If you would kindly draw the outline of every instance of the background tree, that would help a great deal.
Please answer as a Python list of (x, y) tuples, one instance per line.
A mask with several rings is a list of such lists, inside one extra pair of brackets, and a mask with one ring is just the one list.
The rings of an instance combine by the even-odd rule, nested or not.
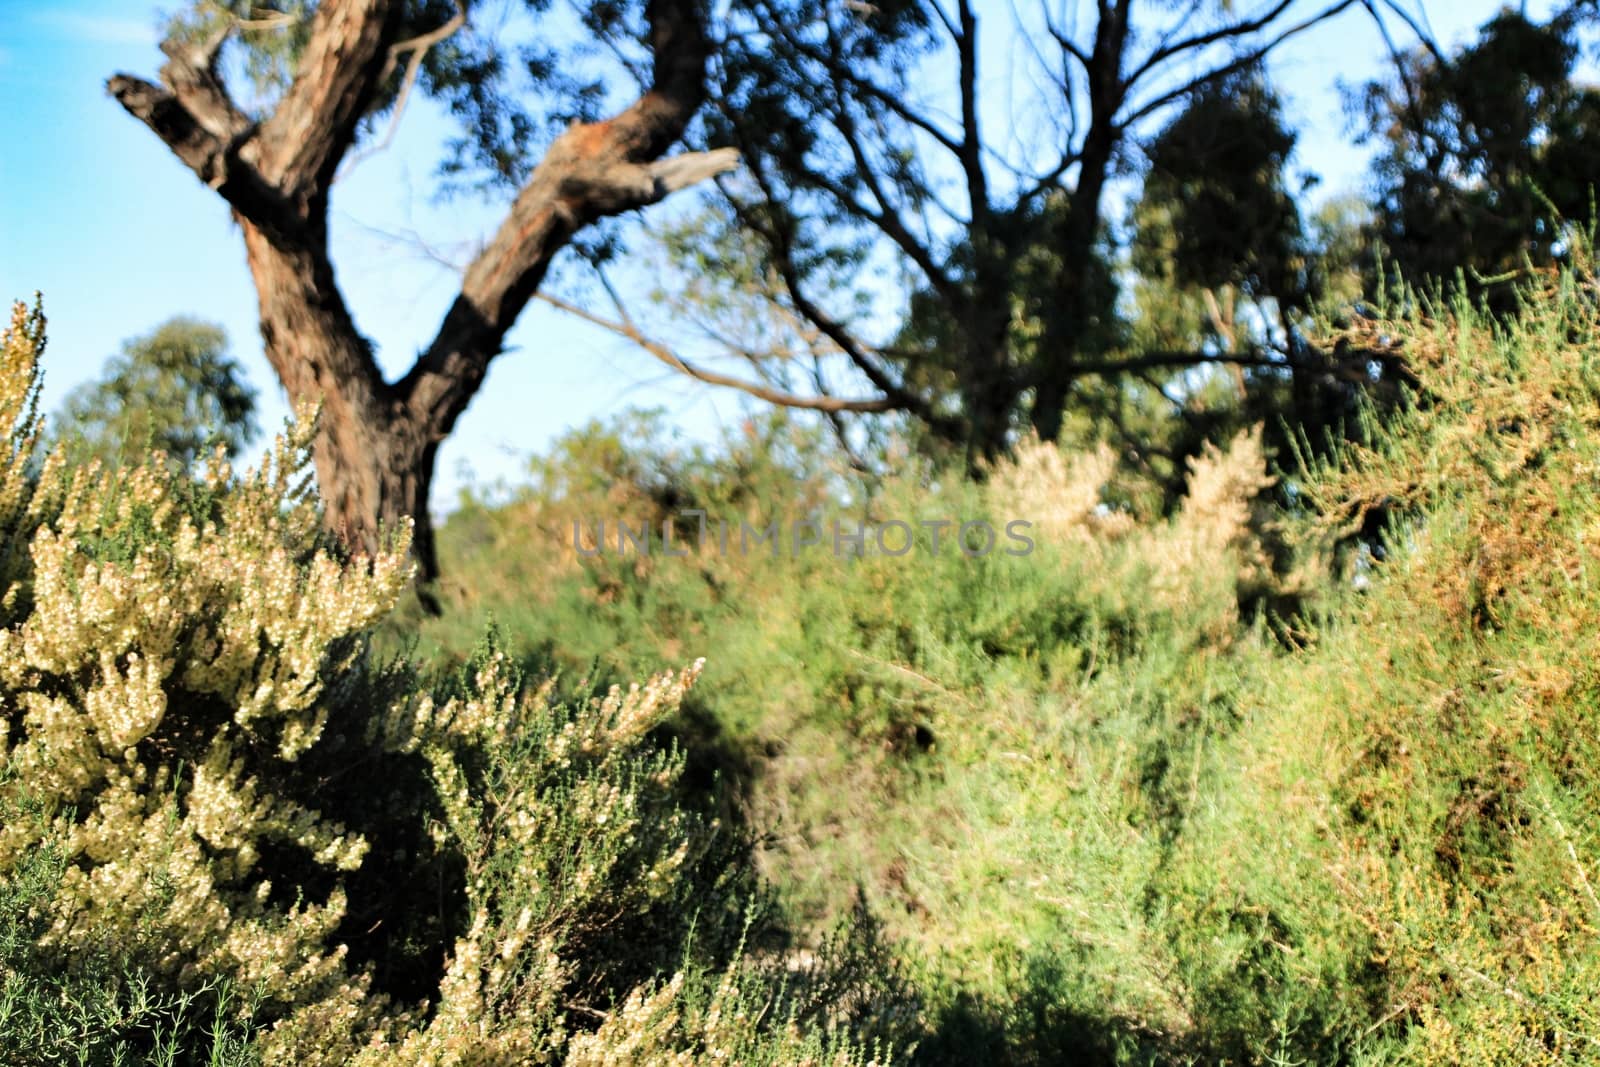
[[(580, 10), (582, 25), (640, 85), (634, 100), (606, 121), (598, 118), (609, 85), (586, 62), (569, 62), (542, 41), (509, 50), (494, 33), (474, 33), (475, 5), (434, 0), (302, 0), (273, 4), (200, 0), (173, 22), (159, 85), (120, 73), (107, 86), (126, 111), (146, 123), (193, 172), (227, 201), (241, 230), (258, 297), (266, 354), (292, 401), (323, 404), (315, 458), (329, 525), (357, 550), (375, 551), (381, 524), (415, 518), (414, 548), (424, 579), (438, 572), (427, 502), (436, 451), (478, 388), (503, 339), (563, 248), (597, 220), (645, 206), (734, 165), (732, 152), (691, 153), (663, 159), (702, 101), (707, 41), (697, 0), (651, 0), (641, 6), (598, 0)], [(465, 271), (461, 291), (433, 338), (399, 380), (386, 381), (344, 302), (329, 258), (327, 212), (335, 176), (360, 142), (373, 143), (385, 115), (392, 121), (415, 85), (442, 98), (464, 126), (445, 167), (454, 177), (517, 190), (501, 227)], [(221, 55), (229, 40), (241, 40), (262, 107), (246, 112), (228, 90)], [(546, 0), (526, 0), (525, 12), (536, 21), (549, 6)]]
[[(1078, 387), (1079, 407), (1119, 409), (1102, 416), (1128, 454), (1162, 460), (1143, 465), (1166, 481), (1173, 500), (1181, 489), (1188, 459), (1205, 445), (1255, 423), (1265, 424), (1268, 446), (1287, 461), (1286, 434), (1315, 451), (1355, 430), (1358, 397), (1378, 384), (1374, 372), (1395, 357), (1383, 352), (1330, 351), (1316, 343), (1318, 315), (1355, 315), (1372, 277), (1367, 213), (1352, 201), (1335, 201), (1308, 215), (1301, 206), (1315, 179), (1293, 180), (1289, 163), (1298, 136), (1285, 122), (1280, 101), (1260, 70), (1244, 70), (1198, 89), (1185, 108), (1144, 145), (1147, 166), (1140, 195), (1129, 210), (1128, 263), (1134, 311), (1128, 352), (1153, 356), (1118, 388), (1096, 395)], [(1213, 365), (1161, 366), (1162, 352), (1214, 353)]]
[(186, 469), (218, 443), (234, 459), (256, 438), (256, 391), (245, 381), (241, 366), (227, 354), (227, 336), (219, 325), (178, 316), (146, 335), (125, 342), (121, 354), (109, 360), (99, 380), (81, 385), (65, 398), (60, 412), (52, 422), (51, 436), (56, 446), (65, 448), (74, 466), (95, 459), (112, 468), (138, 463), (150, 449), (163, 450), (174, 463)]
[[(728, 44), (713, 57), (715, 110), (706, 120), (705, 144), (735, 143), (748, 169), (719, 183), (722, 199), (665, 240), (680, 269), (665, 302), (673, 319), (715, 320), (696, 341), (669, 341), (670, 322), (653, 333), (619, 300), (616, 318), (582, 314), (647, 347), (676, 369), (769, 399), (774, 383), (791, 391), (777, 402), (820, 409), (836, 426), (847, 413), (872, 413), (877, 427), (888, 410), (913, 439), (953, 448), (979, 469), (1029, 425), (1051, 439), (1113, 436), (1135, 459), (1183, 480), (1186, 458), (1207, 438), (1252, 418), (1310, 427), (1314, 438), (1348, 413), (1370, 375), (1371, 353), (1322, 353), (1305, 341), (1312, 308), (1326, 298), (1350, 302), (1355, 233), (1335, 213), (1315, 223), (1300, 216), (1307, 182), (1288, 173), (1295, 140), (1261, 66), (1273, 47), (1349, 6), (1184, 9), (1109, 4), (1054, 18), (1043, 6), (1020, 12), (1014, 43), (1033, 46), (1032, 68), (999, 75), (980, 61), (996, 51), (973, 6), (921, 3), (805, 9), (751, 0), (731, 11)], [(727, 329), (724, 312), (734, 306), (776, 329), (780, 342)], [(696, 355), (728, 355), (746, 376), (708, 375)], [(1118, 204), (1142, 177), (1144, 188), (1130, 213)], [(1219, 385), (1210, 370), (1227, 367), (1233, 386)], [(996, 114), (1011, 116), (1011, 136), (1000, 135)], [(772, 311), (751, 311), (760, 294)], [(1021, 85), (1049, 86), (1031, 97)]]
[[(1214, 350), (1112, 355), (1120, 340), (1106, 189), (1134, 157), (1140, 132), (1207, 86), (1254, 67), (1277, 45), (1353, 5), (1272, 2), (1241, 11), (1227, 4), (1141, 5), (1134, 0), (1021, 8), (1014, 33), (1032, 48), (1030, 70), (999, 75), (981, 65), (992, 52), (976, 7), (967, 1), (899, 0), (871, 5), (744, 0), (731, 5), (726, 42), (713, 59), (714, 112), (706, 120), (706, 144), (737, 146), (749, 177), (722, 183), (733, 219), (750, 235), (786, 309), (824, 336), (860, 380), (876, 390), (875, 402), (909, 413), (977, 463), (1002, 451), (1012, 431), (1029, 423), (1048, 439), (1058, 437), (1076, 381), (1138, 368), (1216, 362)], [(909, 326), (902, 310), (861, 304), (854, 296), (886, 273), (910, 296)], [(1019, 333), (1017, 313), (1031, 305), (1049, 312)]]
[(1560, 258), (1568, 240), (1561, 225), (1591, 222), (1593, 185), (1600, 172), (1600, 90), (1573, 79), (1580, 52), (1580, 32), (1592, 16), (1592, 5), (1577, 4), (1540, 23), (1509, 7), (1484, 25), (1477, 41), (1448, 58), (1436, 49), (1421, 48), (1398, 55), (1394, 79), (1369, 84), (1354, 102), (1366, 120), (1368, 137), (1382, 148), (1376, 167), (1376, 223), (1373, 232), (1408, 282), (1454, 281), (1459, 273), (1476, 292), (1488, 291), (1502, 308), (1512, 296), (1507, 277), (1527, 266), (1549, 266)]

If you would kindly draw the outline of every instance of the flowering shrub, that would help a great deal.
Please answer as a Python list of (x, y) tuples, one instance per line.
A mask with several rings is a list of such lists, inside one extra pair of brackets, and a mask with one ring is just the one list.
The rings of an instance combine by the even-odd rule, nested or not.
[[(18, 305), (0, 346), (0, 979), (0, 1060), (8, 1062), (149, 1060), (317, 1064), (558, 1062), (690, 1058), (709, 1045), (759, 1048), (768, 1062), (798, 1062), (824, 1048), (774, 1003), (794, 996), (762, 984), (738, 957), (744, 909), (762, 898), (739, 864), (742, 842), (681, 806), (675, 789), (684, 761), (648, 738), (691, 686), (700, 665), (569, 708), (551, 700), (549, 685), (527, 692), (500, 654), (487, 649), (463, 677), (432, 687), (404, 665), (377, 662), (365, 633), (394, 606), (410, 575), (403, 530), (373, 558), (347, 558), (323, 541), (308, 469), (312, 414), (303, 411), (256, 471), (237, 478), (218, 454), (195, 481), (173, 472), (161, 456), (117, 471), (66, 467), (59, 452), (38, 459), (38, 359), (45, 339), (42, 313)], [(736, 1000), (750, 1010), (733, 1029), (715, 1006)], [(855, 1062), (843, 1039), (826, 1046), (831, 1061)]]
[(359, 632), (382, 614), (408, 578), (403, 543), (368, 563), (342, 564), (324, 550), (308, 550), (319, 518), (304, 475), (309, 423), (281, 437), (261, 470), (233, 485), (226, 463), (215, 459), (198, 485), (175, 481), (159, 458), (114, 475), (93, 464), (67, 472), (56, 453), (32, 476), (24, 469), (39, 429), (34, 407), (43, 319), (18, 307), (5, 340), (1, 416), (12, 463), (6, 482), (12, 537), (28, 544), (6, 556), (0, 648), (0, 753), (8, 772), (7, 803), (25, 795), (48, 814), (40, 820), (8, 820), (0, 833), (0, 871), (49, 838), (65, 860), (41, 945), (66, 968), (98, 944), (132, 945), (142, 965), (185, 986), (226, 976), (283, 1013), (334, 997), (356, 1005), (366, 993), (329, 937), (344, 915), (346, 897), (336, 880), (327, 895), (284, 902), (273, 895), (275, 872), (260, 863), (264, 847), (293, 849), (317, 867), (347, 872), (360, 864), (368, 844), (286, 788), (294, 765), (329, 726), (324, 680), (355, 667)]

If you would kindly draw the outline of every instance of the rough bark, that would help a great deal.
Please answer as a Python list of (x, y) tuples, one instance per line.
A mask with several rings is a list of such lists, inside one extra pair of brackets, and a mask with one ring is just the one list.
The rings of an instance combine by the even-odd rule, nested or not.
[(400, 381), (386, 382), (342, 299), (328, 254), (326, 216), (329, 191), (338, 165), (354, 142), (358, 123), (371, 106), (398, 29), (400, 5), (396, 0), (323, 0), (293, 82), (271, 115), (252, 123), (233, 105), (215, 67), (221, 37), (193, 48), (168, 42), (160, 86), (124, 74), (111, 78), (107, 88), (125, 109), (148, 125), (191, 170), (230, 204), (241, 228), (258, 297), (265, 353), (293, 402), (320, 404), (321, 418), (314, 456), (328, 527), (356, 552), (373, 552), (383, 527), (414, 519), (413, 550), (424, 582), (439, 574), (427, 503), (436, 451), (474, 395), (511, 326), (543, 280), (553, 259), (581, 228), (603, 217), (637, 209), (735, 166), (738, 158), (727, 150), (662, 158), (702, 102), (707, 46), (696, 0), (656, 0), (648, 7), (655, 67), (653, 85), (626, 110), (606, 122), (574, 125), (556, 140), (517, 197), (494, 238), (469, 267), (461, 290), (431, 344)]
[[(415, 470), (423, 455), (426, 430), (402, 405), (395, 390), (383, 381), (336, 288), (329, 260), (312, 248), (287, 248), (271, 240), (259, 227), (241, 217), (248, 262), (258, 294), (260, 322), (267, 357), (293, 401), (321, 403), (321, 418), (314, 453), (328, 526), (353, 548), (369, 553), (377, 548), (379, 523), (426, 511), (428, 476)], [(435, 576), (427, 523), (417, 522), (417, 557), (428, 579)]]

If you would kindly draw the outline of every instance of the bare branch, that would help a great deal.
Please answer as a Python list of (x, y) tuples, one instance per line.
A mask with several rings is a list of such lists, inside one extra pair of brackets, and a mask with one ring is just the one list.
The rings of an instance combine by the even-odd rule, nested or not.
[(683, 153), (650, 163), (645, 168), (651, 179), (651, 195), (659, 200), (673, 193), (737, 169), (740, 159), (738, 151), (730, 146), (702, 152)]
[(1163, 62), (1184, 53), (1202, 49), (1224, 41), (1254, 34), (1273, 22), (1292, 6), (1296, 0), (1278, 0), (1275, 4), (1254, 17), (1245, 19), (1157, 47), (1127, 78), (1128, 84), (1134, 84)]
[(1368, 350), (1351, 353), (1345, 360), (1329, 363), (1297, 360), (1278, 350), (1269, 347), (1257, 346), (1241, 352), (1212, 352), (1192, 350), (1163, 350), (1147, 351), (1132, 357), (1071, 363), (1068, 368), (1073, 376), (1136, 373), (1165, 368), (1216, 366), (1252, 367), (1284, 371), (1298, 368), (1320, 370), (1352, 381), (1365, 380), (1365, 366), (1372, 362), (1394, 363), (1398, 360), (1391, 354)]
[(120, 74), (108, 79), (107, 90), (129, 113), (143, 122), (209, 187), (217, 191), (246, 216), (259, 219), (266, 229), (283, 229), (282, 202), (239, 155), (256, 131), (255, 125), (234, 105), (216, 72), (217, 57), (232, 27), (225, 26), (200, 42), (183, 42), (170, 37), (160, 45), (168, 60), (161, 69), (161, 88), (131, 75)]
[(1183, 27), (1194, 21), (1200, 14), (1206, 0), (1190, 0), (1189, 5), (1182, 15), (1178, 16), (1161, 36), (1157, 48), (1164, 49), (1171, 45)]
[(978, 110), (978, 23), (969, 0), (959, 0), (958, 9), (962, 33), (957, 42), (962, 124), (963, 133), (959, 156), (965, 178), (971, 214), (974, 224), (983, 228), (990, 210), (988, 184), (982, 161), (983, 151)]
[(914, 110), (901, 97), (889, 92), (867, 79), (847, 75), (848, 85), (859, 94), (870, 98), (910, 125), (926, 134), (942, 147), (956, 156), (961, 152), (960, 143), (930, 118)]
[(1136, 124), (1144, 118), (1177, 100), (1191, 94), (1206, 85), (1256, 65), (1281, 44), (1354, 6), (1363, 0), (1340, 0), (1316, 14), (1288, 28), (1260, 46), (1242, 54), (1232, 61), (1195, 78), (1150, 100), (1119, 121), (1119, 125), (1125, 128)]
[(227, 169), (223, 154), (223, 144), (216, 135), (205, 129), (171, 92), (132, 75), (115, 75), (107, 81), (107, 90), (129, 113), (143, 122), (192, 170), (210, 187), (218, 190), (226, 181)]
[[(1431, 31), (1420, 24), (1418, 20), (1400, 6), (1398, 0), (1380, 0), (1381, 4), (1403, 21), (1437, 65), (1442, 68), (1450, 66), (1448, 60)], [(1367, 6), (1375, 20), (1379, 15), (1369, 2)]]
[(960, 35), (955, 22), (944, 8), (941, 0), (933, 0), (928, 5), (935, 13), (947, 33), (954, 39)]
[(573, 316), (624, 338), (666, 365), (694, 379), (711, 384), (733, 388), (767, 402), (786, 407), (833, 413), (846, 412), (883, 412), (897, 409), (897, 405), (889, 398), (848, 399), (825, 396), (805, 396), (770, 388), (754, 382), (697, 367), (682, 359), (667, 345), (646, 335), (627, 317), (611, 320), (548, 293), (538, 293), (537, 298)]
[(1090, 56), (1079, 45), (1074, 42), (1069, 34), (1050, 21), (1047, 25), (1047, 31), (1064, 54), (1077, 62), (1086, 69), (1091, 65)]
[(831, 195), (840, 207), (871, 223), (887, 236), (924, 275), (932, 288), (944, 298), (954, 303), (963, 299), (960, 290), (936, 262), (932, 251), (913, 234), (884, 191), (875, 171), (867, 157), (847, 105), (841, 105), (834, 123), (850, 152), (860, 177), (879, 205), (877, 211), (863, 203), (836, 180), (819, 172), (809, 176), (812, 184)]
[(267, 13), (263, 16), (249, 18), (234, 16), (222, 3), (216, 3), (212, 6), (230, 17), (232, 26), (236, 29), (254, 31), (275, 31), (291, 27), (300, 21), (300, 16), (288, 11)]
[[(949, 440), (959, 440), (963, 430), (961, 421), (937, 412), (929, 401), (897, 383), (844, 324), (835, 319), (805, 293), (801, 276), (795, 262), (791, 233), (781, 226), (770, 226), (744, 203), (723, 189), (741, 225), (763, 238), (796, 312), (815, 325), (879, 391), (896, 402), (897, 406), (919, 418), (935, 432)], [(758, 156), (751, 155), (748, 169), (767, 203), (776, 204), (775, 192)]]

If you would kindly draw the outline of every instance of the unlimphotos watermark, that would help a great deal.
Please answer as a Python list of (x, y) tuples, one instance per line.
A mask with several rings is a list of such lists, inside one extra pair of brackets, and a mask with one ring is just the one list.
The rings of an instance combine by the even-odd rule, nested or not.
[[(687, 557), (693, 547), (703, 553), (714, 547), (718, 554), (745, 556), (766, 551), (773, 559), (781, 556), (786, 535), (791, 559), (807, 549), (830, 548), (835, 558), (864, 555), (870, 543), (881, 554), (900, 558), (918, 551), (936, 555), (952, 545), (968, 558), (981, 558), (997, 550), (1011, 556), (1028, 556), (1035, 548), (1035, 540), (1026, 533), (1035, 524), (1018, 518), (1005, 522), (999, 531), (987, 520), (958, 521), (954, 519), (891, 520), (875, 523), (799, 519), (786, 524), (775, 520), (763, 526), (710, 518), (703, 509), (684, 509), (656, 526), (642, 522), (636, 527), (621, 519), (572, 520), (572, 546), (580, 556), (595, 557), (606, 553)], [(682, 527), (689, 517), (698, 521), (687, 533)], [(919, 529), (929, 535), (925, 539), (918, 536)]]

